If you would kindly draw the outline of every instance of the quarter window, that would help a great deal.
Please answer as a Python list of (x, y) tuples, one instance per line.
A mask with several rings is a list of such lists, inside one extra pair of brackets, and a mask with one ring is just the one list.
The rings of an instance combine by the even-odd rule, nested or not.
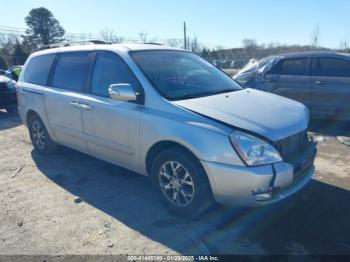
[(314, 60), (312, 74), (314, 76), (320, 76), (339, 77), (350, 77), (350, 61), (344, 60), (345, 59), (331, 58), (317, 58)]
[(77, 52), (75, 53), (65, 53), (61, 54), (57, 63), (55, 69), (53, 80), (53, 86), (55, 87), (64, 89), (72, 91), (81, 91), (86, 76), (89, 68), (89, 52)]
[(102, 96), (109, 97), (108, 89), (111, 84), (125, 83), (129, 84), (136, 90), (138, 82), (127, 66), (122, 59), (118, 56), (114, 54), (110, 53), (99, 53), (97, 56), (93, 75), (92, 84), (92, 93), (98, 95)]
[(48, 76), (52, 65), (55, 58), (56, 54), (51, 54), (47, 55), (43, 55), (34, 57), (31, 59), (26, 67), (25, 71), (23, 74), (23, 81), (39, 85), (47, 85)]
[(287, 75), (297, 75), (302, 76), (307, 75), (307, 70), (308, 58), (299, 58), (293, 59), (295, 58), (292, 59), (284, 59), (277, 63), (277, 65), (270, 70), (272, 71), (268, 72), (268, 74)]

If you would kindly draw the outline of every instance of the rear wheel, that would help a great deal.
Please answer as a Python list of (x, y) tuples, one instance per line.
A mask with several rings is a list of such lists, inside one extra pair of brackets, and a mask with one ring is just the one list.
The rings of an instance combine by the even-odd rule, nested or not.
[(58, 145), (51, 139), (42, 121), (41, 120), (37, 115), (33, 115), (29, 120), (28, 124), (30, 137), (36, 151), (41, 154), (49, 154), (54, 153), (57, 149)]
[(206, 175), (200, 163), (196, 158), (186, 151), (180, 148), (171, 148), (160, 153), (153, 162), (151, 174), (153, 184), (161, 200), (170, 210), (180, 216), (193, 217), (202, 212), (212, 204), (212, 195), (209, 183)]

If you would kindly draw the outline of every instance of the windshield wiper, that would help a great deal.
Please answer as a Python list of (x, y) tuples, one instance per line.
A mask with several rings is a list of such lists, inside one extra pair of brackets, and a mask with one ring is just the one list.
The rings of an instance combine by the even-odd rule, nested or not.
[(214, 92), (206, 92), (194, 94), (187, 94), (177, 97), (172, 98), (169, 100), (181, 100), (197, 98), (202, 97), (214, 95), (224, 93), (232, 92), (240, 90), (241, 89), (234, 90), (236, 89), (224, 89)]
[(178, 100), (182, 100), (196, 98), (201, 96), (199, 95), (198, 97), (198, 94), (186, 94), (181, 96), (170, 98), (170, 100), (175, 100), (173, 101)]
[(218, 94), (227, 93), (237, 91), (240, 89), (235, 89), (237, 90), (233, 89), (222, 89), (224, 90), (215, 91), (217, 92), (213, 92), (209, 95), (214, 95)]

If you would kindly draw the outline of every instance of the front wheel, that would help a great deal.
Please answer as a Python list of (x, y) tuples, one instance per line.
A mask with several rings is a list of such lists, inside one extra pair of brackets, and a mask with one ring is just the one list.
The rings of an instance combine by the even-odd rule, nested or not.
[(212, 194), (208, 180), (203, 168), (198, 160), (186, 151), (179, 148), (173, 148), (161, 152), (156, 158), (152, 166), (151, 175), (153, 184), (162, 202), (173, 212), (180, 216), (190, 217), (194, 217), (209, 207), (212, 203)]

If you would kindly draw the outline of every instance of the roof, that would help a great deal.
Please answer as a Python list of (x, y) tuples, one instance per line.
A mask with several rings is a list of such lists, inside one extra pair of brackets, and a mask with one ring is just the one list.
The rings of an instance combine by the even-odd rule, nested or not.
[(336, 57), (334, 56), (350, 58), (350, 54), (342, 53), (331, 51), (309, 51), (307, 52), (298, 52), (292, 53), (278, 54), (275, 56), (279, 56), (284, 58), (303, 57), (323, 56), (328, 57)]

